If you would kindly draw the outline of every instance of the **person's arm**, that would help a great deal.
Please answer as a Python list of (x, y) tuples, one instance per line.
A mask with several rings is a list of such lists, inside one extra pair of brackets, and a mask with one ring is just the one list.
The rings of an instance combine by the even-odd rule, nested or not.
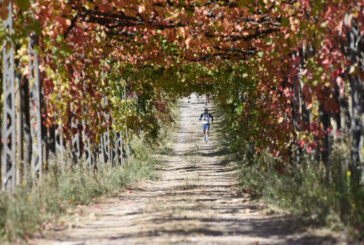
[(201, 114), (199, 120), (201, 120), (203, 116), (203, 114)]
[(209, 115), (211, 118), (213, 124), (214, 119), (212, 115), (210, 114)]

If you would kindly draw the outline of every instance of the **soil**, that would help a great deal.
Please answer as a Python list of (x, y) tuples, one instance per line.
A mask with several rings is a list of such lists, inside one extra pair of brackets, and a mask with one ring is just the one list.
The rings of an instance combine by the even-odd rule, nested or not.
[(226, 149), (222, 145), (218, 132), (219, 118), (215, 116), (215, 122), (212, 126), (208, 144), (204, 142), (200, 123), (197, 119), (205, 107), (204, 101), (193, 94), (190, 99), (184, 98), (180, 106), (178, 122), (178, 128), (169, 147), (157, 156), (160, 162), (156, 171), (158, 180), (146, 180), (123, 192), (115, 198), (106, 199), (97, 204), (87, 208), (86, 215), (69, 223), (66, 229), (59, 231), (55, 230), (48, 232), (45, 238), (32, 241), (33, 244), (175, 244), (248, 244), (252, 245), (273, 244), (346, 244), (339, 241), (339, 235), (324, 229), (310, 229), (303, 225), (295, 218), (282, 212), (274, 211), (263, 203), (251, 200), (248, 195), (240, 192), (236, 182), (237, 165), (225, 159)]

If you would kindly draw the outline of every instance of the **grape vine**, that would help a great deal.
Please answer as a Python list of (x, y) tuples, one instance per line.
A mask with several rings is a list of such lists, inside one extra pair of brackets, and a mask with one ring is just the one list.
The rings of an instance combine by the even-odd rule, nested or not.
[[(364, 62), (364, 5), (361, 1), (345, 0), (263, 0), (111, 0), (16, 0), (13, 9), (14, 33), (10, 37), (15, 45), (16, 71), (26, 92), (26, 84), (31, 84), (29, 66), (29, 35), (35, 32), (40, 42), (36, 48), (40, 61), (39, 66), (42, 88), (42, 119), (45, 135), (50, 137), (55, 127), (61, 127), (67, 141), (83, 130), (96, 146), (102, 141), (103, 134), (111, 129), (118, 133), (144, 134), (151, 140), (158, 134), (160, 122), (171, 122), (170, 106), (180, 98), (193, 92), (214, 94), (215, 101), (229, 113), (226, 119), (235, 132), (235, 148), (242, 149), (249, 145), (257, 152), (267, 152), (284, 163), (279, 167), (282, 172), (289, 163), (299, 162), (304, 154), (316, 155), (327, 169), (332, 146), (336, 141), (347, 140), (351, 153), (349, 168), (353, 175), (353, 186), (359, 186), (363, 160)], [(7, 6), (11, 0), (5, 0), (0, 8), (0, 14), (4, 20), (8, 17)], [(2, 27), (0, 38), (3, 44), (9, 36)]]

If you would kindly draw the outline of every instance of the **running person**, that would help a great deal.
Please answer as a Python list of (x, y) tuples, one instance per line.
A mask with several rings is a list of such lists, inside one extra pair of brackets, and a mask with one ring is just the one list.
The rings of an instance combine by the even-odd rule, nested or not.
[(208, 135), (210, 127), (210, 119), (212, 124), (213, 122), (213, 116), (209, 113), (207, 107), (202, 115), (201, 113), (199, 120), (201, 121), (202, 119), (202, 126), (204, 137), (205, 142), (207, 142), (208, 138)]

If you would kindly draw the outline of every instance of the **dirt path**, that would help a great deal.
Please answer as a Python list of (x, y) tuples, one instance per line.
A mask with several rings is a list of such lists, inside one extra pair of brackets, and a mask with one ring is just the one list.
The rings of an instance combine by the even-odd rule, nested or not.
[(101, 204), (99, 210), (84, 221), (64, 231), (56, 232), (52, 240), (40, 240), (38, 244), (188, 244), (317, 244), (333, 244), (331, 238), (321, 235), (312, 235), (298, 228), (295, 222), (281, 215), (267, 215), (260, 205), (239, 194), (234, 187), (235, 182), (233, 165), (225, 162), (218, 147), (219, 143), (216, 131), (212, 127), (212, 134), (208, 143), (203, 143), (198, 117), (204, 108), (203, 102), (192, 96), (191, 100), (184, 99), (180, 111), (181, 115), (179, 127), (171, 152), (160, 156), (163, 161), (157, 172), (160, 177), (158, 181), (147, 181), (121, 195), (117, 198), (109, 199)]

